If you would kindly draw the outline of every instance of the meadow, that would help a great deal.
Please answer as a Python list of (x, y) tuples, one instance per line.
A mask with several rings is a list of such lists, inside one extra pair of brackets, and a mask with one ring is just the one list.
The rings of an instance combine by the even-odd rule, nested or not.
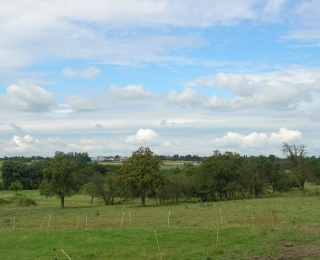
[[(129, 201), (121, 205), (106, 206), (98, 199), (94, 199), (91, 205), (89, 196), (77, 195), (67, 199), (65, 203), (65, 209), (59, 209), (60, 203), (57, 198), (45, 198), (40, 196), (38, 191), (20, 191), (20, 195), (16, 196), (13, 191), (0, 191), (0, 259), (136, 259), (273, 259), (320, 259), (320, 212), (319, 208), (320, 194), (317, 186), (308, 186), (307, 196), (302, 197), (298, 190), (283, 194), (268, 194), (262, 198), (203, 203), (196, 202), (190, 203), (159, 205), (153, 200), (148, 200), (145, 208), (139, 207), (139, 201)], [(32, 198), (36, 201), (37, 206), (18, 206), (18, 200), (27, 197)]]

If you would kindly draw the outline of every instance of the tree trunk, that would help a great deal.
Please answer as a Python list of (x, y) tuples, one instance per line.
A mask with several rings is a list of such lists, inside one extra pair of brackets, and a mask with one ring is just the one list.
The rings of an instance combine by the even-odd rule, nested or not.
[(66, 197), (62, 196), (60, 197), (61, 201), (61, 209), (64, 209), (64, 198)]
[(145, 207), (145, 196), (141, 196), (141, 207)]
[(302, 191), (302, 195), (305, 196), (305, 188), (303, 184), (301, 187)]

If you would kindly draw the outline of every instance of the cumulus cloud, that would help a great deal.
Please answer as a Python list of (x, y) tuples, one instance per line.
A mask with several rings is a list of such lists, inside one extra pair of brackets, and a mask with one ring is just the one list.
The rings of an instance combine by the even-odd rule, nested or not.
[(79, 70), (69, 68), (65, 68), (62, 72), (63, 75), (69, 77), (74, 77), (79, 76), (83, 78), (90, 78), (98, 76), (101, 72), (98, 68), (91, 66), (84, 69), (79, 71)]
[(37, 146), (41, 145), (39, 140), (34, 138), (29, 135), (25, 135), (24, 137), (21, 137), (14, 135), (9, 144), (4, 150), (10, 152), (20, 152), (33, 151), (37, 149)]
[[(183, 92), (179, 93), (175, 91), (169, 92), (170, 102), (178, 104), (191, 104), (216, 110), (232, 111), (232, 110), (256, 108), (261, 107), (274, 110), (291, 110), (295, 109), (303, 102), (312, 102), (313, 100), (312, 94), (318, 91), (319, 87), (319, 81), (317, 77), (312, 83), (308, 78), (308, 82), (292, 82), (288, 81), (274, 80), (274, 75), (271, 75), (271, 80), (267, 80), (269, 75), (249, 76), (237, 74), (228, 74), (220, 73), (214, 76), (199, 78), (188, 84), (190, 86), (197, 86), (216, 89), (226, 89), (230, 91), (229, 94), (204, 95), (199, 100), (199, 95), (196, 91), (186, 88)], [(250, 79), (251, 76), (257, 79), (259, 80)]]
[(56, 104), (53, 98), (53, 94), (47, 91), (40, 87), (36, 86), (22, 86), (12, 85), (7, 88), (7, 92), (10, 97), (0, 97), (5, 105), (1, 108), (13, 108), (18, 110), (36, 112), (43, 112), (49, 110), (50, 107)]
[(247, 78), (243, 75), (237, 74), (230, 74), (220, 73), (214, 78), (213, 82), (214, 86), (218, 87), (219, 88), (225, 88), (229, 90), (235, 94), (235, 95), (242, 96), (251, 96), (254, 92), (257, 89), (258, 85), (257, 83)]
[(108, 93), (109, 95), (116, 98), (126, 100), (130, 100), (141, 99), (146, 98), (152, 96), (152, 93), (143, 89), (144, 88), (140, 85), (127, 85), (127, 86), (123, 88), (119, 88), (118, 86), (114, 85), (113, 85), (109, 88)]
[(199, 92), (188, 87), (185, 87), (183, 91), (179, 92), (175, 90), (170, 90), (169, 95), (168, 93), (167, 100), (168, 102), (176, 105), (187, 106), (192, 106), (203, 107), (212, 109), (225, 110), (229, 110), (228, 103), (222, 99), (215, 95), (206, 95), (202, 94)]
[(221, 138), (217, 138), (209, 142), (212, 144), (219, 147), (245, 148), (255, 148), (258, 150), (264, 147), (267, 148), (271, 145), (280, 146), (282, 142), (289, 142), (289, 143), (302, 138), (302, 133), (298, 131), (293, 130), (289, 130), (285, 128), (280, 128), (278, 133), (265, 134), (267, 133), (258, 133), (254, 132), (248, 135), (242, 135), (237, 133), (229, 132)]
[(226, 89), (230, 91), (236, 95), (243, 96), (248, 96), (252, 95), (257, 88), (258, 86), (257, 82), (254, 82), (254, 81), (247, 78), (243, 75), (239, 74), (232, 74), (220, 73), (213, 77), (198, 78), (193, 82), (188, 85), (194, 86), (207, 87), (215, 87), (221, 89)]
[(174, 90), (170, 90), (170, 91), (167, 98), (168, 102), (172, 103), (181, 104), (197, 104), (201, 102), (201, 98), (202, 98), (199, 93), (199, 92), (188, 87), (185, 87), (183, 91), (181, 92), (176, 91)]
[(155, 138), (159, 136), (157, 133), (150, 129), (141, 129), (137, 131), (136, 135), (131, 135), (127, 137), (126, 137), (125, 141), (126, 143), (137, 144), (141, 144), (150, 142), (155, 139)]

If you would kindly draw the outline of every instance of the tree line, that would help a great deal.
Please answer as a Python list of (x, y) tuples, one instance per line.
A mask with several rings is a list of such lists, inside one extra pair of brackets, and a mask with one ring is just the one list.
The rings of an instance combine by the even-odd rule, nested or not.
[(267, 192), (274, 191), (285, 192), (293, 188), (298, 188), (305, 194), (305, 182), (310, 181), (318, 184), (320, 180), (320, 158), (308, 157), (305, 145), (299, 145), (283, 143), (282, 150), (285, 159), (281, 159), (274, 156), (242, 156), (237, 153), (228, 151), (223, 153), (216, 149), (211, 156), (202, 158), (201, 163), (185, 163), (181, 166), (169, 167), (162, 167), (162, 161), (160, 156), (156, 156), (148, 147), (141, 147), (132, 153), (131, 157), (121, 165), (91, 163), (87, 153), (69, 153), (57, 152), (53, 158), (27, 163), (11, 160), (4, 161), (1, 167), (2, 189), (9, 189), (13, 183), (19, 183), (25, 189), (40, 189), (40, 193), (45, 196), (57, 196), (61, 201), (61, 208), (64, 208), (64, 198), (79, 193), (91, 195), (91, 203), (94, 198), (102, 199), (107, 206), (135, 198), (140, 198), (141, 206), (145, 206), (146, 198), (151, 198), (162, 204), (196, 200), (204, 202), (242, 198), (256, 198)]

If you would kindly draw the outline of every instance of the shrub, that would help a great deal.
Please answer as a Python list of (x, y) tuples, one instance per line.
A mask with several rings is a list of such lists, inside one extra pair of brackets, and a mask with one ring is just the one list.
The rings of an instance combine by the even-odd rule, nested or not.
[(18, 194), (17, 192), (21, 190), (23, 189), (21, 188), (23, 188), (21, 184), (17, 182), (11, 182), (11, 186), (9, 188), (10, 190), (14, 190), (16, 193), (17, 196)]
[(21, 197), (18, 203), (18, 205), (23, 206), (30, 206), (35, 205), (33, 206), (37, 205), (34, 199), (30, 198), (26, 197), (28, 198), (23, 197), (22, 199)]
[(5, 204), (11, 203), (5, 199), (1, 198), (0, 199), (0, 205)]

